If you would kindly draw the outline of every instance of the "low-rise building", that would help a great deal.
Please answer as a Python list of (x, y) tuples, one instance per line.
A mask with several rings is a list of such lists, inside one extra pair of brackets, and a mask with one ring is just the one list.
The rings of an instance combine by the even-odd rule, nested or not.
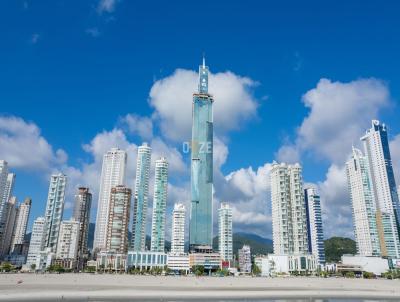
[(219, 253), (218, 252), (214, 252), (211, 247), (207, 246), (198, 246), (193, 252), (189, 254), (189, 265), (192, 270), (194, 266), (195, 267), (198, 266), (203, 266), (205, 270), (210, 271), (214, 271), (218, 270), (221, 266), (221, 258)]
[(317, 267), (317, 263), (316, 259), (314, 255), (278, 255), (270, 254), (268, 255), (255, 257), (255, 263), (261, 271), (261, 276), (272, 276), (278, 274), (303, 273), (310, 273), (316, 271)]
[(100, 252), (97, 254), (96, 263), (97, 261), (96, 267), (98, 271), (108, 271), (121, 272), (126, 271), (126, 264), (127, 254), (108, 252)]
[(351, 266), (360, 267), (363, 272), (370, 272), (376, 275), (380, 275), (385, 272), (389, 270), (392, 264), (390, 260), (384, 258), (371, 256), (349, 255), (342, 255), (342, 265), (347, 266)]
[(189, 259), (189, 255), (187, 254), (177, 254), (170, 253), (167, 257), (167, 267), (171, 270), (175, 272), (183, 272), (186, 274), (189, 272), (190, 268)]
[(167, 254), (162, 252), (140, 251), (128, 251), (126, 268), (129, 270), (133, 268), (141, 270), (149, 270), (153, 268), (164, 268), (167, 264)]
[(251, 261), (251, 253), (250, 246), (244, 244), (242, 248), (238, 250), (239, 265), (239, 269), (241, 273), (251, 273), (252, 264)]
[(69, 258), (57, 258), (53, 260), (53, 265), (61, 266), (63, 268), (67, 270), (76, 270), (77, 266), (77, 259)]

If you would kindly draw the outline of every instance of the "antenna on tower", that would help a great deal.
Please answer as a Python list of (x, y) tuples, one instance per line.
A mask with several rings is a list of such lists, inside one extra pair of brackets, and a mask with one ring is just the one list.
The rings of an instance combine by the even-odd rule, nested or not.
[(203, 50), (203, 68), (205, 68), (205, 53)]

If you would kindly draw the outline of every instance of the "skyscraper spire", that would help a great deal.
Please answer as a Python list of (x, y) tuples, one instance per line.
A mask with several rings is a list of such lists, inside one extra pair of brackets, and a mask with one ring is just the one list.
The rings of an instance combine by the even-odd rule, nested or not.
[(198, 92), (201, 94), (208, 94), (208, 68), (205, 64), (205, 57), (203, 53), (203, 60), (202, 65), (199, 66), (199, 83)]

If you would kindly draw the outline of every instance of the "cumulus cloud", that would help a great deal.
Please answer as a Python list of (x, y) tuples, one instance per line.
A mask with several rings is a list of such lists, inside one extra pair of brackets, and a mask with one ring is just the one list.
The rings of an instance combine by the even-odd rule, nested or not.
[(317, 183), (321, 197), (321, 204), (323, 219), (324, 234), (326, 238), (333, 236), (337, 236), (354, 237), (353, 233), (352, 208), (347, 183), (345, 165), (340, 165), (332, 164), (327, 171), (325, 181)]
[(151, 118), (145, 116), (141, 116), (134, 114), (127, 114), (127, 115), (121, 118), (120, 121), (122, 125), (127, 127), (128, 132), (132, 134), (137, 135), (141, 138), (145, 140), (150, 140), (153, 136), (153, 123)]
[(217, 176), (215, 180), (215, 185), (219, 187), (216, 191), (216, 197), (217, 201), (223, 201), (228, 202), (232, 205), (233, 209), (234, 232), (242, 231), (253, 232), (263, 236), (271, 236), (271, 212), (270, 189), (270, 176), (271, 164), (267, 163), (254, 170), (252, 167), (238, 169), (221, 178)]
[(59, 167), (67, 162), (67, 155), (65, 151), (61, 149), (54, 150), (52, 146), (48, 142), (41, 134), (41, 132), (37, 125), (31, 122), (27, 122), (20, 118), (13, 116), (2, 116), (0, 119), (0, 158), (6, 160), (10, 166), (17, 168), (22, 168), (28, 170), (37, 170), (49, 172), (55, 167)]
[[(159, 122), (163, 135), (172, 140), (177, 141), (189, 140), (191, 131), (192, 109), (192, 95), (197, 89), (198, 74), (191, 70), (177, 69), (172, 75), (155, 82), (151, 89), (149, 103), (155, 109), (154, 116)], [(257, 102), (252, 93), (252, 89), (257, 83), (253, 80), (246, 77), (242, 77), (231, 72), (227, 71), (210, 75), (210, 83), (209, 90), (214, 96), (215, 101), (213, 107), (214, 120), (218, 120), (215, 130), (216, 134), (222, 137), (230, 130), (237, 129), (242, 122), (248, 119), (256, 114)]]
[(389, 91), (385, 83), (378, 79), (370, 78), (353, 81), (348, 83), (334, 82), (328, 79), (321, 79), (317, 85), (317, 87), (310, 90), (302, 96), (302, 100), (306, 107), (310, 109), (308, 116), (304, 119), (297, 132), (297, 136), (294, 144), (288, 144), (283, 146), (278, 152), (278, 159), (282, 161), (290, 161), (290, 156), (298, 156), (300, 152), (308, 151), (322, 158), (338, 164), (343, 163), (347, 157), (353, 143), (357, 145), (360, 137), (370, 123), (371, 119), (375, 118), (381, 109), (390, 104), (390, 96)]

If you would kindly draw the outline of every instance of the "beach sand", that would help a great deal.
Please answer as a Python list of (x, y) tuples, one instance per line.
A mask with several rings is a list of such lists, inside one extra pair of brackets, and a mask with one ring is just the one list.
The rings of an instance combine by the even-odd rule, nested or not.
[(57, 300), (94, 301), (185, 301), (197, 300), (198, 301), (224, 299), (255, 300), (265, 298), (341, 298), (348, 299), (357, 298), (393, 299), (400, 302), (400, 280), (368, 280), (362, 279), (293, 277), (281, 278), (225, 277), (190, 277), (168, 276), (147, 276), (96, 274), (0, 274), (0, 301), (53, 301)]

